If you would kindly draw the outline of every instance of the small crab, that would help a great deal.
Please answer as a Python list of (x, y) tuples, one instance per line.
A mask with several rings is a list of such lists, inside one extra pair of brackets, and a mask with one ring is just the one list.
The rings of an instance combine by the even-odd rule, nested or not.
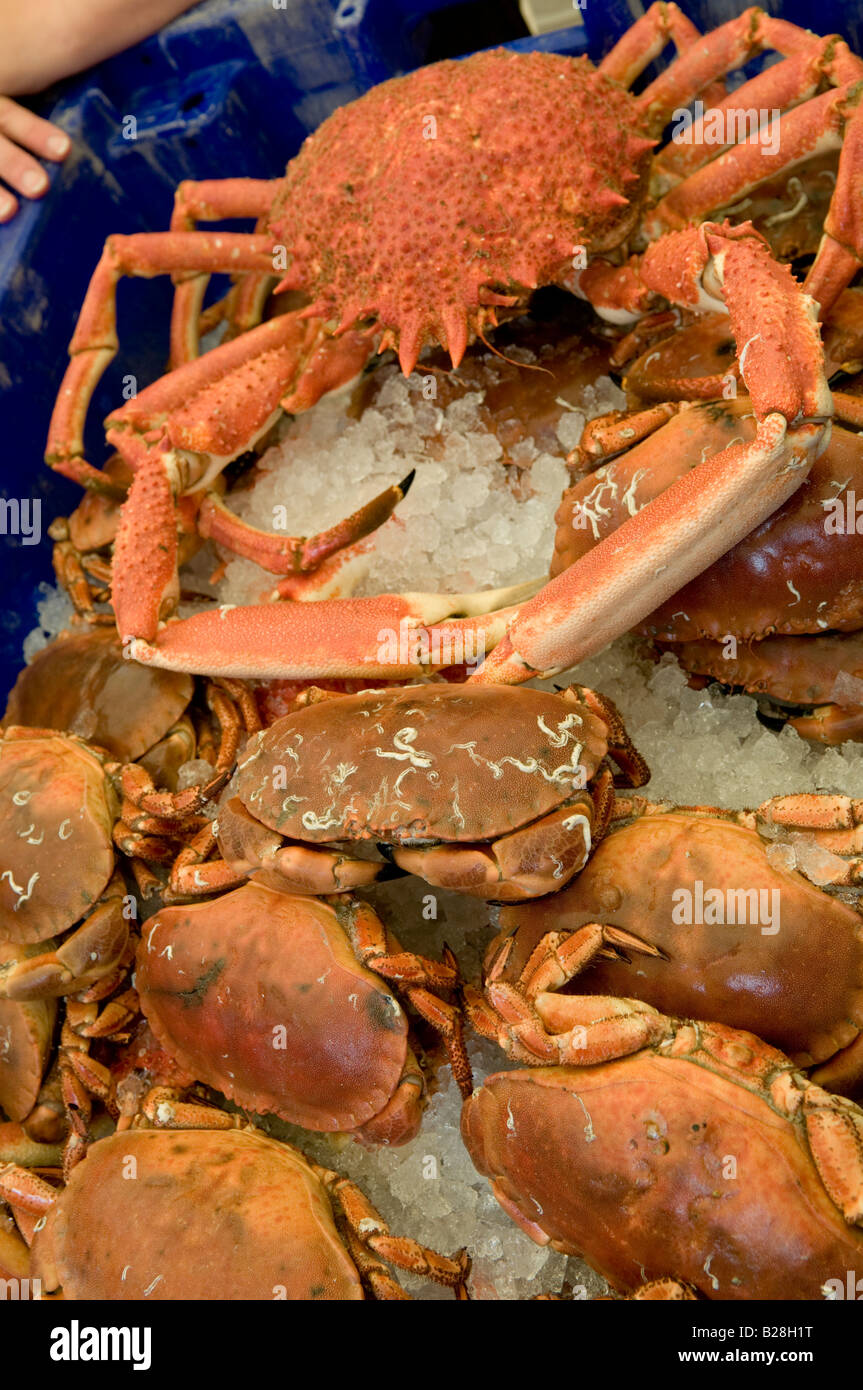
[(209, 902), (162, 910), (146, 924), (137, 958), (136, 985), (142, 1010), (159, 1042), (180, 1067), (249, 1111), (271, 1113), (308, 1129), (351, 1131), (368, 1143), (401, 1144), (416, 1136), (423, 1107), (425, 1082), (409, 1041), (408, 1021), (399, 1002), (380, 979), (403, 982), (407, 999), (446, 1039), (463, 1095), (471, 1091), (470, 1069), (463, 1048), (460, 1011), (435, 994), (456, 989), (459, 977), (450, 953), (443, 965), (401, 950), (370, 907), (346, 896), (327, 902), (278, 892), (253, 882)]
[(108, 1136), (94, 1145), (60, 1192), (24, 1168), (0, 1163), (0, 1195), (18, 1214), (40, 1217), (31, 1252), (31, 1271), (48, 1293), (61, 1290), (66, 1300), (313, 1300), (408, 1299), (383, 1262), (452, 1288), (462, 1298), (470, 1266), (464, 1251), (448, 1259), (408, 1238), (391, 1236), (383, 1219), (353, 1182), (307, 1161), (299, 1151), (252, 1128), (237, 1128), (238, 1118), (200, 1107), (197, 1128), (186, 1132), (138, 1128)]
[[(714, 808), (653, 805), (634, 798), (619, 804), (609, 831), (579, 876), (561, 893), (539, 902), (505, 907), (501, 913), (502, 934), (489, 946), (484, 997), (470, 991), (473, 1022), (523, 1061), (579, 1061), (581, 994), (635, 997), (670, 1014), (711, 1020), (754, 1031), (782, 1050), (828, 1089), (853, 1094), (863, 1078), (863, 926), (858, 906), (861, 863), (857, 850), (862, 807), (844, 797), (802, 795), (772, 799), (753, 812), (724, 812)], [(837, 885), (818, 886), (832, 872)]]
[(637, 1001), (597, 996), (572, 1000), (583, 1032), (582, 1064), (494, 1073), (465, 1104), (461, 1132), (476, 1168), (492, 1180), (492, 1190), (503, 1208), (533, 1240), (570, 1254), (581, 1254), (616, 1288), (626, 1292), (655, 1279), (683, 1280), (711, 1299), (817, 1300), (830, 1279), (863, 1274), (863, 1110), (813, 1084), (782, 1054), (751, 1034), (723, 1026), (672, 1019)]
[(557, 891), (576, 873), (603, 832), (612, 797), (613, 776), (603, 760), (610, 751), (628, 785), (641, 785), (649, 775), (611, 702), (584, 687), (571, 687), (560, 694), (530, 689), (461, 686), (440, 684), (366, 691), (348, 696), (314, 690), (307, 692), (305, 703), (250, 740), (219, 806), (217, 836), (224, 861), (199, 865), (183, 882), (201, 893), (262, 870), (273, 885), (304, 893), (342, 892), (374, 882), (385, 864), (357, 857), (354, 846), (372, 840), (400, 868), (436, 885), (487, 899), (513, 900)]
[[(82, 740), (44, 731), (10, 728), (0, 740), (0, 840), (3, 868), (0, 877), (0, 941), (26, 947), (42, 945), (43, 953), (10, 958), (0, 971), (0, 994), (11, 999), (30, 999), (76, 991), (113, 972), (129, 942), (129, 914), (124, 912), (125, 885), (116, 869), (112, 835), (119, 808), (118, 796), (101, 760)], [(53, 939), (68, 933), (78, 923), (82, 924), (59, 945)]]

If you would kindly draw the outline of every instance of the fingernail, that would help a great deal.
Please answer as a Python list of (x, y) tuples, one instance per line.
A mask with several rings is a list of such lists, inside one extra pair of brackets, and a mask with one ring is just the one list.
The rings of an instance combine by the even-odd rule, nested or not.
[(55, 135), (49, 139), (47, 148), (50, 156), (57, 158), (62, 158), (68, 153), (70, 146), (70, 142), (68, 137), (64, 135)]
[(4, 195), (0, 195), (0, 220), (5, 220), (12, 212), (14, 208), (14, 204), (12, 199)]
[(46, 174), (41, 171), (30, 171), (22, 178), (22, 191), (26, 194), (33, 196), (44, 192), (48, 185), (48, 179)]

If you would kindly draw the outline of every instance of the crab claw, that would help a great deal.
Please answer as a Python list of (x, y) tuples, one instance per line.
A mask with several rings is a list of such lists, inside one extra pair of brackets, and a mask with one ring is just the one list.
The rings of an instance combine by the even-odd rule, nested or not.
[(225, 676), (296, 680), (351, 677), (391, 680), (408, 679), (450, 666), (476, 662), (502, 637), (521, 600), (537, 586), (529, 584), (470, 595), (392, 594), (366, 598), (324, 600), (313, 602), (276, 602), (244, 607), (224, 606), (164, 625), (151, 643), (136, 638), (127, 644), (128, 655), (137, 661), (171, 670)]
[(817, 455), (828, 445), (832, 402), (825, 376), (814, 302), (801, 290), (786, 267), (778, 265), (749, 223), (734, 227), (707, 223), (662, 237), (646, 254), (641, 268), (644, 282), (678, 304), (712, 309), (728, 307), (743, 377), (752, 400), (757, 426), (754, 440), (735, 443), (699, 464), (552, 581), (521, 609), (505, 637), (470, 680), (516, 684), (533, 676), (564, 669), (591, 656), (642, 619), (751, 532), (801, 485)]

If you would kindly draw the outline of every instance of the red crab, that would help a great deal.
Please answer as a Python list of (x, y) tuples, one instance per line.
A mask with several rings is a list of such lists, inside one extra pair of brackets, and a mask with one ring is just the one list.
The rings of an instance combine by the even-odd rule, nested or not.
[(61, 1289), (66, 1300), (160, 1300), (264, 1299), (346, 1301), (364, 1299), (402, 1300), (409, 1297), (388, 1271), (384, 1262), (447, 1286), (461, 1299), (471, 1265), (464, 1251), (448, 1259), (410, 1239), (391, 1235), (385, 1222), (356, 1185), (332, 1171), (310, 1163), (297, 1150), (243, 1124), (237, 1117), (199, 1107), (196, 1128), (184, 1133), (138, 1128), (101, 1139), (69, 1176), (68, 1185), (59, 1192), (35, 1174), (11, 1163), (0, 1163), (0, 1194), (27, 1228), (39, 1216), (31, 1253), (31, 1271), (49, 1293)]
[[(284, 894), (258, 884), (248, 884), (211, 902), (163, 910), (145, 924), (137, 958), (136, 985), (142, 1010), (159, 1042), (184, 1071), (218, 1090), (249, 1111), (273, 1114), (309, 1129), (351, 1131), (368, 1143), (401, 1144), (416, 1136), (424, 1103), (425, 1081), (408, 1037), (408, 1019), (385, 981), (401, 982), (408, 1001), (446, 1038), (456, 1078), (466, 1095), (472, 1087), (458, 1010), (436, 995), (457, 988), (458, 978), (451, 955), (443, 965), (403, 951), (370, 907), (348, 897), (327, 901)], [(189, 1108), (179, 1104), (176, 1124)]]
[[(824, 239), (807, 285), (826, 311), (860, 264), (853, 214), (863, 65), (840, 40), (820, 38), (752, 9), (703, 40), (675, 5), (654, 4), (595, 70), (587, 62), (543, 54), (481, 53), (461, 62), (437, 64), (384, 84), (329, 118), (277, 181), (188, 184), (180, 190), (172, 232), (110, 238), (84, 303), (51, 427), (48, 462), (93, 488), (107, 481), (82, 458), (81, 429), (92, 386), (116, 349), (114, 290), (121, 274), (176, 273), (185, 276), (173, 329), (176, 369), (112, 414), (108, 435), (134, 472), (115, 550), (113, 598), (119, 626), (138, 660), (180, 669), (289, 678), (392, 675), (380, 653), (380, 630), (454, 619), (480, 628), (491, 640), (509, 630), (476, 679), (516, 682), (535, 672), (564, 668), (633, 624), (732, 546), (795, 491), (825, 442), (830, 408), (812, 302), (748, 226), (704, 224), (662, 234), (640, 260), (625, 258), (631, 243), (725, 207), (758, 181), (801, 158), (820, 138), (846, 139)], [(298, 411), (353, 375), (373, 351), (392, 345), (409, 371), (426, 343), (443, 342), (456, 363), (470, 338), (525, 302), (535, 287), (555, 282), (570, 285), (613, 321), (633, 321), (661, 297), (683, 306), (728, 310), (758, 424), (754, 442), (732, 445), (677, 482), (615, 537), (496, 625), (477, 615), (499, 600), (410, 595), (212, 611), (161, 626), (177, 598), (175, 497), (206, 490), (225, 463), (259, 439), (282, 409)], [(780, 157), (772, 164), (757, 141), (731, 148), (679, 183), (671, 159), (661, 176), (669, 190), (637, 232), (648, 193), (651, 148), (673, 112), (702, 92), (713, 103), (721, 75), (770, 47), (786, 57), (734, 96), (782, 109)], [(378, 523), (402, 494), (395, 488), (322, 538), (284, 542), (236, 522), (217, 497), (205, 495), (199, 514), (201, 531), (284, 574), (304, 574)], [(215, 270), (246, 274), (231, 304), (232, 327), (246, 332), (197, 359), (197, 314), (207, 277)], [(302, 289), (310, 301), (302, 309), (257, 323), (279, 258), (287, 272), (279, 288)], [(670, 39), (679, 49), (678, 59), (637, 98), (625, 90)], [(252, 236), (189, 230), (196, 221), (252, 214), (260, 219)]]
[(783, 1054), (751, 1034), (719, 1025), (672, 1019), (637, 1001), (595, 996), (575, 1000), (584, 1034), (583, 1063), (492, 1074), (464, 1105), (461, 1131), (476, 1168), (491, 1179), (494, 1195), (511, 1217), (537, 1242), (584, 1257), (622, 1291), (666, 1276), (686, 1282), (709, 1298), (728, 1300), (823, 1299), (826, 1281), (863, 1273), (863, 1112), (850, 1101), (830, 1095), (806, 1079)]
[[(579, 1025), (584, 993), (638, 998), (672, 1015), (708, 1019), (758, 1032), (828, 1089), (854, 1095), (863, 1076), (863, 925), (858, 907), (861, 861), (858, 853), (860, 806), (846, 798), (802, 795), (772, 799), (753, 813), (654, 805), (635, 798), (619, 802), (615, 821), (577, 878), (561, 893), (534, 903), (508, 906), (501, 911), (502, 934), (488, 947), (484, 997), (471, 990), (471, 1016), (476, 1026), (523, 1061), (578, 1061), (584, 1031)], [(815, 861), (807, 873), (807, 848)]]

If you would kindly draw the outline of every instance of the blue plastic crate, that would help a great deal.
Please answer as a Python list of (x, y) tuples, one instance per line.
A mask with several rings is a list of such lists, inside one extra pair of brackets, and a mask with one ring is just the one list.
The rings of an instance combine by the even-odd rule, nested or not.
[[(175, 186), (182, 178), (274, 177), (329, 112), (382, 80), (428, 61), (435, 19), (447, 10), (464, 16), (468, 33), (472, 0), (338, 0), (287, 0), (287, 9), (275, 9), (275, 0), (210, 0), (152, 37), (72, 81), (44, 112), (70, 132), (75, 150), (63, 164), (52, 168), (50, 192), (0, 231), (0, 496), (40, 501), (43, 533), (53, 516), (67, 512), (80, 500), (80, 489), (51, 473), (41, 462), (50, 412), (65, 365), (67, 346), (89, 279), (108, 233), (163, 229), (168, 225)], [(152, 281), (123, 281), (118, 293), (121, 351), (95, 393), (85, 442), (89, 459), (101, 463), (106, 453), (99, 421), (122, 401), (122, 378), (130, 372), (143, 386), (164, 370), (171, 291), (167, 277)], [(20, 665), (22, 637), (34, 626), (38, 583), (52, 577), (49, 540), (27, 545), (21, 536), (3, 535), (3, 615), (0, 619), (0, 691), (9, 688)], [(586, 0), (582, 27), (515, 41), (511, 47), (603, 56), (631, 22), (639, 0)], [(796, 22), (843, 33), (859, 52), (863, 46), (863, 7), (827, 0), (818, 7), (794, 0), (767, 7)], [(703, 30), (714, 27), (745, 7), (736, 0), (684, 0), (683, 7)], [(136, 139), (123, 135), (126, 116), (135, 116)]]

